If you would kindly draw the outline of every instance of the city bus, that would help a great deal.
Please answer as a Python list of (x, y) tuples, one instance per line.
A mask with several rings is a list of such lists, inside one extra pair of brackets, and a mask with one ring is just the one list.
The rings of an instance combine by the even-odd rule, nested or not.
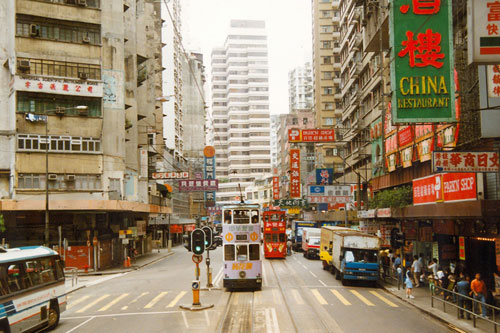
[(223, 248), (223, 255), (224, 273), (223, 286), (228, 289), (239, 288), (260, 289), (262, 285), (261, 233), (260, 214), (260, 205), (243, 204), (237, 204), (224, 206), (222, 210)]
[(65, 288), (64, 265), (58, 253), (46, 247), (40, 246), (30, 246), (10, 249), (0, 248), (0, 332), (24, 332), (55, 328), (58, 324), (61, 312), (65, 311), (67, 302)]
[(263, 227), (263, 240), (264, 254), (265, 258), (285, 258), (287, 253), (287, 239), (286, 230), (287, 220), (285, 211), (265, 211), (262, 213)]

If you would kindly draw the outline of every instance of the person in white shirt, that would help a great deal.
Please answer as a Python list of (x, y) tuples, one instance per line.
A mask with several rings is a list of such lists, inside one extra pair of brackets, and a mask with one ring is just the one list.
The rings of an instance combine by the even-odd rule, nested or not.
[(438, 272), (437, 260), (435, 257), (431, 262), (431, 263), (428, 267), (429, 270), (433, 270), (432, 271), (433, 276), (436, 281), (438, 280), (437, 272)]
[(422, 265), (420, 261), (418, 260), (418, 256), (416, 255), (414, 255), (414, 261), (413, 261), (411, 269), (412, 269), (414, 281), (417, 288), (420, 287), (420, 276), (422, 273)]

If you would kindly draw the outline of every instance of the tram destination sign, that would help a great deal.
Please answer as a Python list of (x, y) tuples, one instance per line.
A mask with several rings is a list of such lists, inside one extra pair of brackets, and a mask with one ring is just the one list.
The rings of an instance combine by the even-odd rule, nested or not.
[(279, 200), (275, 200), (274, 202), (274, 206), (278, 206), (282, 208), (293, 207), (306, 207), (307, 205), (308, 204), (306, 199), (281, 199)]

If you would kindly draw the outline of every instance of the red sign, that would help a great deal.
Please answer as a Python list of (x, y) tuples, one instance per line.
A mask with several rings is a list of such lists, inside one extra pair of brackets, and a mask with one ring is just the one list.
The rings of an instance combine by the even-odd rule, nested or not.
[(273, 179), (273, 200), (279, 200), (280, 196), (279, 189), (279, 177), (274, 176)]
[(441, 175), (434, 175), (430, 176), (413, 180), (413, 201), (414, 205), (434, 203), (438, 201), (442, 201), (443, 199), (441, 183)]
[(443, 190), (444, 196), (444, 201), (449, 202), (454, 201), (477, 200), (476, 179), (476, 173), (448, 173), (442, 175)]
[(410, 126), (405, 126), (407, 127), (402, 127), (398, 132), (399, 147), (403, 147), (413, 142), (413, 134), (412, 127)]
[(498, 152), (433, 152), (433, 172), (499, 172), (499, 156)]
[(291, 149), (290, 152), (290, 198), (301, 198), (300, 184), (301, 186), (300, 167), (300, 149)]
[(461, 236), (459, 238), (459, 259), (461, 260), (465, 260), (465, 238)]
[(288, 138), (289, 142), (300, 142), (301, 140), (301, 130), (299, 129), (289, 129), (288, 134)]
[(288, 136), (289, 142), (335, 142), (335, 133), (333, 129), (306, 129), (302, 130), (298, 129), (289, 129)]
[(176, 225), (170, 225), (170, 232), (173, 233), (183, 233), (183, 230), (182, 225), (174, 224)]

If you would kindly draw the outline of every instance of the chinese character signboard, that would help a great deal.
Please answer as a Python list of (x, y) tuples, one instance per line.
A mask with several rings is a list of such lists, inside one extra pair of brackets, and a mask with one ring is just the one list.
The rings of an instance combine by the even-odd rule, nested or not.
[(454, 60), (453, 51), (451, 0), (393, 0), (391, 7), (390, 19), (392, 60), (391, 65), (391, 81), (393, 94), (392, 101), (392, 117), (393, 123), (444, 122), (456, 122), (454, 101), (453, 64)]
[(306, 129), (302, 130), (298, 129), (289, 129), (288, 138), (289, 142), (334, 142), (335, 140), (334, 129)]
[(281, 208), (289, 208), (306, 207), (307, 205), (307, 201), (304, 199), (281, 199), (279, 200), (275, 200), (274, 202), (274, 206), (278, 206)]
[(273, 178), (273, 200), (279, 200), (280, 195), (279, 190), (279, 177), (275, 176)]
[[(205, 179), (216, 179), (215, 164), (215, 149), (211, 146), (206, 146), (204, 149), (204, 171), (203, 176), (204, 174)], [(205, 207), (211, 207), (215, 206), (216, 196), (215, 192), (204, 192)]]
[(414, 205), (427, 204), (433, 203), (441, 201), (448, 202), (464, 201), (477, 199), (477, 190), (476, 175), (473, 173), (447, 173), (443, 174), (439, 174), (413, 180), (413, 201)]
[(329, 168), (330, 169), (316, 169), (316, 184), (319, 185), (331, 185), (333, 181), (333, 169)]
[(188, 180), (180, 180), (179, 183), (179, 192), (185, 192), (206, 191), (217, 191), (218, 189), (218, 181), (217, 179), (213, 179), (195, 180), (192, 179)]
[(309, 196), (308, 198), (308, 202), (311, 203), (348, 203), (351, 201), (349, 196)]
[(291, 149), (290, 152), (290, 198), (301, 198), (301, 192), (300, 188), (301, 184), (300, 169), (300, 149)]
[[(500, 98), (500, 64), (490, 66), (486, 66), (487, 68), (487, 77), (488, 93), (488, 97), (493, 98)], [(500, 36), (496, 38), (500, 39)]]
[(467, 30), (468, 32), (468, 41), (469, 63), (483, 64), (490, 63), (498, 63), (500, 55), (500, 1), (490, 0), (484, 0), (480, 1), (474, 0), (469, 0), (467, 8), (468, 20)]
[(152, 174), (152, 178), (155, 179), (185, 179), (189, 178), (189, 172), (155, 172), (153, 173)]
[(441, 175), (433, 175), (413, 180), (413, 204), (416, 205), (434, 203), (443, 200), (443, 197), (441, 183)]
[(92, 97), (103, 97), (103, 84), (99, 82), (64, 79), (43, 77), (29, 77), (15, 76), (14, 89), (20, 91), (24, 91), (46, 93), (55, 94), (70, 95)]
[(499, 152), (433, 152), (432, 164), (433, 168), (433, 172), (499, 172)]

